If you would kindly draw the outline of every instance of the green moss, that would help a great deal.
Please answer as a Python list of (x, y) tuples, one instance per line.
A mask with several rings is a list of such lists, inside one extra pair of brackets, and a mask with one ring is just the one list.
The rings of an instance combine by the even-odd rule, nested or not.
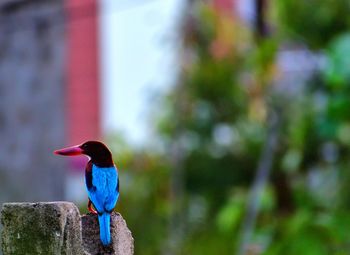
[(79, 225), (75, 224), (70, 217), (77, 218), (77, 222), (80, 222), (78, 211), (72, 213), (66, 205), (58, 203), (56, 204), (39, 203), (33, 204), (8, 204), (3, 207), (1, 221), (4, 228), (2, 235), (2, 249), (4, 254), (76, 254), (81, 246), (79, 233), (80, 233)]
[[(3, 236), (4, 251), (11, 251), (12, 254), (51, 254), (59, 247), (54, 247), (55, 241), (55, 233), (59, 233), (60, 229), (58, 225), (57, 216), (55, 212), (52, 208), (45, 208), (44, 210), (36, 211), (32, 207), (25, 210), (17, 210), (14, 207), (13, 210), (5, 210), (2, 216), (3, 225), (9, 226)], [(12, 244), (11, 247), (7, 247), (6, 244)]]

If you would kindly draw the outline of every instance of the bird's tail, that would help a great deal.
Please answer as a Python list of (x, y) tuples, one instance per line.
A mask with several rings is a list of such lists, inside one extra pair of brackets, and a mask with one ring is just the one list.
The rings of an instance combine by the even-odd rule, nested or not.
[(109, 245), (111, 241), (110, 230), (110, 214), (105, 212), (104, 213), (98, 216), (100, 231), (100, 238), (103, 245)]

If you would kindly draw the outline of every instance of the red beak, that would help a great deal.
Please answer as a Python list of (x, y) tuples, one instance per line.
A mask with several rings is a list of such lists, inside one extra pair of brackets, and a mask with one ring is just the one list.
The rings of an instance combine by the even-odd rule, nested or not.
[(55, 150), (54, 153), (54, 154), (68, 156), (72, 156), (81, 155), (83, 154), (83, 150), (79, 147), (79, 144), (78, 146), (74, 146), (65, 148), (59, 150)]

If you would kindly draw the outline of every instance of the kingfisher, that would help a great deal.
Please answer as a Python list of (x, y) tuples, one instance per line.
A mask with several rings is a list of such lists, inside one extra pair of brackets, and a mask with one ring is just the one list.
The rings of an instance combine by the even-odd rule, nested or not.
[(89, 159), (85, 169), (85, 180), (88, 196), (88, 210), (94, 214), (98, 214), (99, 227), (100, 231), (100, 238), (103, 245), (106, 246), (111, 243), (110, 228), (110, 215), (115, 207), (119, 197), (119, 177), (117, 168), (113, 161), (111, 152), (106, 145), (98, 141), (88, 141), (82, 144), (54, 151), (54, 153), (58, 155), (71, 156), (86, 155)]

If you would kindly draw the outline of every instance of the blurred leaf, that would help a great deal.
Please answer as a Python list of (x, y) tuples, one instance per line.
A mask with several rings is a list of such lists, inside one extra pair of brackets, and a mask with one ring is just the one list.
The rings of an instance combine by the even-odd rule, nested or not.
[(231, 232), (238, 227), (241, 221), (245, 208), (245, 204), (246, 196), (240, 192), (234, 195), (230, 200), (219, 212), (217, 216), (216, 221), (219, 231), (226, 233)]
[(348, 33), (340, 36), (334, 39), (331, 44), (327, 52), (327, 56), (328, 60), (327, 67), (325, 71), (325, 77), (328, 82), (330, 87), (335, 88), (342, 88), (346, 86), (349, 87), (350, 85), (350, 59), (347, 57), (350, 53), (350, 34)]
[(315, 0), (304, 1), (284, 0), (275, 1), (277, 7), (279, 26), (284, 37), (305, 43), (315, 49), (320, 49), (326, 45), (336, 36), (342, 33), (348, 29), (350, 24), (350, 18), (348, 14), (350, 10), (350, 8), (348, 0), (339, 0), (335, 1), (331, 0), (323, 0), (322, 2)]
[(282, 166), (286, 172), (293, 172), (297, 171), (299, 166), (301, 162), (301, 152), (295, 149), (291, 149), (285, 154), (282, 160)]

